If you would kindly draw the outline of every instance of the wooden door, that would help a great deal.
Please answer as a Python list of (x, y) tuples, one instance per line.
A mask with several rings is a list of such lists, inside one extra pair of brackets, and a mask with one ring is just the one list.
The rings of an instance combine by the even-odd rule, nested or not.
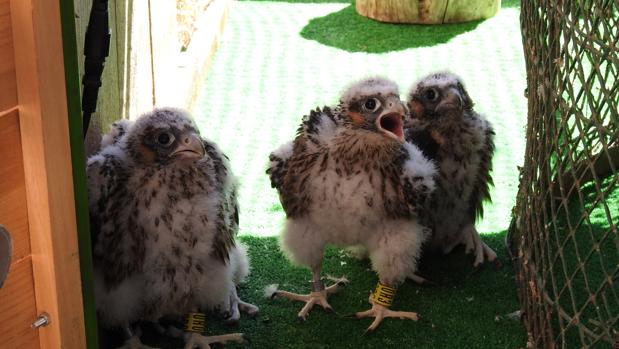
[[(0, 222), (10, 233), (13, 244), (12, 260), (6, 281), (0, 290), (0, 348), (85, 348), (85, 339), (74, 198), (71, 165), (59, 6), (58, 1), (42, 0), (0, 0)], [(38, 315), (48, 313), (49, 324), (34, 330), (31, 325)]]

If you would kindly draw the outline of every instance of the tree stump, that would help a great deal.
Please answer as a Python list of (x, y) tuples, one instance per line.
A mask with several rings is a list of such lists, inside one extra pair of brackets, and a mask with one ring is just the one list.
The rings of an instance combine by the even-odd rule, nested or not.
[(356, 10), (360, 15), (383, 22), (400, 23), (434, 24), (453, 23), (458, 23), (487, 18), (491, 17), (497, 13), (501, 4), (501, 0), (356, 0)]

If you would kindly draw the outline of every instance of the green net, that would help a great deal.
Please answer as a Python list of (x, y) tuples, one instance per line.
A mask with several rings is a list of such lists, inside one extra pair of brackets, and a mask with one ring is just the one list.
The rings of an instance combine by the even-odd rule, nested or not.
[(530, 344), (536, 347), (619, 347), (618, 325), (619, 321), (619, 239), (617, 227), (619, 220), (619, 119), (619, 2), (610, 0), (558, 0), (542, 1), (522, 0), (521, 25), (527, 73), (528, 119), (525, 164), (521, 170), (520, 187), (508, 241), (517, 269), (519, 289), (524, 321), (528, 331)]

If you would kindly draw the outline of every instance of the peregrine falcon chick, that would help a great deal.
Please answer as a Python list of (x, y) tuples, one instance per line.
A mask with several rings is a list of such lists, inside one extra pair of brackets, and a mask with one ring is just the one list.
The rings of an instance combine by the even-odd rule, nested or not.
[[(88, 160), (87, 166), (90, 214), (93, 230), (93, 252), (96, 301), (100, 324), (107, 328), (123, 328), (130, 337), (126, 346), (140, 347), (142, 342), (131, 331), (138, 321), (157, 322), (164, 317), (180, 319), (189, 313), (215, 311), (227, 314), (230, 321), (239, 320), (239, 310), (255, 316), (258, 308), (239, 299), (235, 286), (248, 275), (249, 268), (245, 247), (234, 239), (238, 228), (237, 183), (230, 169), (227, 158), (213, 142), (203, 139), (187, 112), (172, 108), (160, 108), (139, 117), (135, 122), (123, 121), (114, 124), (110, 133), (103, 138), (103, 149)], [(180, 332), (186, 342), (186, 348), (209, 348), (210, 343), (243, 340), (242, 333), (207, 338), (196, 332)]]
[(411, 88), (407, 102), (410, 112), (410, 123), (406, 128), (406, 139), (415, 144), (429, 157), (436, 162), (438, 169), (436, 181), (437, 187), (423, 214), (423, 223), (432, 229), (432, 237), (429, 245), (431, 250), (440, 250), (446, 254), (459, 244), (465, 244), (467, 253), (474, 252), (474, 264), (475, 268), (486, 260), (495, 262), (497, 254), (482, 241), (475, 227), (476, 217), (483, 217), (483, 200), (490, 200), (489, 186), (493, 184), (491, 174), (495, 132), (490, 124), (484, 117), (473, 110), (473, 102), (465, 89), (461, 79), (449, 72), (432, 74), (422, 79)]
[(271, 153), (268, 171), (272, 184), (278, 191), (287, 219), (281, 238), (281, 247), (293, 262), (309, 267), (313, 272), (312, 291), (310, 295), (299, 295), (284, 291), (275, 291), (274, 295), (307, 302), (298, 315), (303, 320), (315, 303), (331, 310), (326, 297), (337, 291), (341, 281), (325, 288), (321, 278), (321, 267), (324, 249), (328, 243), (344, 247), (360, 245), (368, 249), (373, 268), (379, 275), (379, 285), (369, 300), (372, 306), (370, 310), (357, 313), (357, 317), (376, 317), (368, 330), (375, 330), (385, 316), (417, 320), (417, 314), (410, 312), (396, 312), (388, 309), (395, 294), (395, 287), (416, 270), (419, 253), (427, 232), (418, 222), (417, 213), (434, 187), (435, 168), (416, 146), (404, 140), (403, 123), (405, 108), (399, 97), (397, 86), (391, 81), (381, 78), (369, 78), (353, 84), (344, 92), (339, 105), (314, 111), (304, 118), (295, 139)]

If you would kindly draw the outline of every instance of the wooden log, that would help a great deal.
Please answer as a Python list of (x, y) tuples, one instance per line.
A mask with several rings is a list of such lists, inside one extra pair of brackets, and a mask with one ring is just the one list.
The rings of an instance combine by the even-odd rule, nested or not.
[(360, 15), (383, 22), (398, 23), (433, 24), (456, 23), (488, 18), (496, 14), (500, 8), (501, 0), (356, 0), (356, 10)]
[(481, 19), (485, 19), (494, 16), (499, 11), (501, 4), (501, 0), (450, 0), (444, 17), (443, 23), (458, 23)]

